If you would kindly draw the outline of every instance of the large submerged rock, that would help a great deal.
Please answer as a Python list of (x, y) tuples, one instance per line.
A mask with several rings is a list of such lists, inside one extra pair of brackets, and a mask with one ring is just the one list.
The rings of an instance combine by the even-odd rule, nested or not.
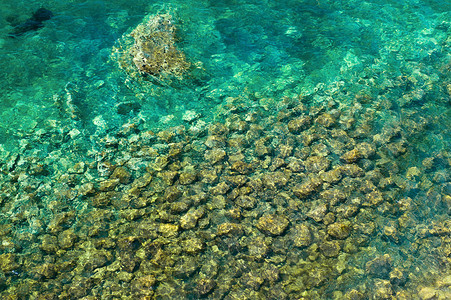
[(174, 78), (181, 79), (188, 70), (191, 64), (187, 60), (185, 54), (177, 48), (176, 43), (177, 39), (176, 34), (177, 30), (171, 15), (164, 14), (149, 16), (130, 33), (123, 37), (123, 41), (120, 47), (115, 48), (114, 52), (119, 53), (118, 59), (120, 66), (133, 76), (138, 74), (149, 77), (160, 82), (166, 79)]

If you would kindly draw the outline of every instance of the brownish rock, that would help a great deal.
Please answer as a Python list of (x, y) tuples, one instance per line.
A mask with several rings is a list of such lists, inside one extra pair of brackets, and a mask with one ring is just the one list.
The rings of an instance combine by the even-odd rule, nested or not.
[(259, 219), (257, 223), (257, 228), (265, 234), (275, 236), (283, 234), (283, 233), (289, 225), (289, 221), (286, 217), (278, 215), (273, 214), (269, 214), (264, 216), (260, 218)]
[(316, 177), (312, 177), (305, 182), (299, 185), (297, 185), (292, 189), (294, 194), (299, 198), (302, 199), (306, 197), (312, 193), (319, 190), (322, 184), (322, 180), (320, 178)]
[(156, 284), (156, 280), (154, 276), (152, 275), (144, 275), (146, 276), (141, 276), (134, 279), (131, 284), (131, 290), (135, 295), (146, 296), (150, 296), (154, 294), (154, 285)]
[(0, 270), (4, 272), (4, 273), (8, 273), (14, 270), (17, 270), (20, 266), (18, 263), (17, 255), (13, 253), (3, 253), (5, 254), (0, 254)]
[(72, 229), (69, 229), (62, 232), (58, 235), (58, 243), (61, 249), (67, 249), (73, 246), (76, 241), (78, 237), (77, 236), (73, 231)]
[(231, 167), (231, 170), (237, 172), (241, 174), (249, 174), (253, 169), (252, 165), (249, 164), (242, 161), (237, 161), (233, 163)]
[(299, 224), (301, 225), (296, 225), (293, 230), (293, 234), (294, 236), (293, 241), (295, 246), (301, 248), (306, 247), (310, 245), (312, 241), (312, 235), (308, 226), (304, 224)]
[(193, 172), (181, 172), (179, 176), (179, 180), (180, 184), (185, 185), (187, 185), (193, 183), (197, 178), (197, 173)]
[(205, 278), (199, 280), (196, 286), (196, 290), (199, 295), (201, 296), (205, 296), (209, 294), (216, 286), (216, 282), (212, 279), (209, 279)]
[(320, 249), (324, 256), (329, 257), (336, 257), (339, 255), (341, 248), (339, 242), (334, 240), (335, 241), (325, 241), (320, 244)]
[(131, 175), (127, 170), (125, 167), (117, 167), (115, 169), (110, 177), (110, 179), (119, 179), (119, 182), (122, 184), (126, 184), (130, 182)]
[(205, 214), (205, 210), (201, 207), (196, 209), (195, 208), (191, 208), (187, 213), (180, 218), (180, 226), (185, 230), (193, 228), (197, 225), (198, 220)]
[(335, 117), (328, 113), (322, 113), (321, 115), (316, 118), (315, 122), (322, 125), (327, 128), (332, 127), (335, 123), (336, 122)]
[(311, 218), (317, 222), (321, 222), (323, 220), (327, 213), (327, 205), (325, 204), (321, 204), (316, 206), (315, 206), (309, 211), (307, 215)]
[(214, 187), (210, 189), (211, 194), (214, 195), (223, 195), (227, 193), (230, 189), (230, 186), (226, 184), (228, 183), (222, 182), (219, 183), (219, 184)]
[(330, 161), (326, 158), (321, 156), (310, 156), (305, 162), (305, 167), (307, 172), (314, 173), (319, 173), (320, 171), (324, 171), (328, 169), (330, 165)]
[(305, 129), (310, 125), (311, 119), (310, 117), (306, 116), (302, 116), (297, 118), (296, 118), (288, 122), (288, 130), (292, 133), (297, 134), (301, 132), (301, 131)]
[(207, 150), (204, 155), (204, 158), (208, 161), (213, 165), (223, 160), (226, 155), (226, 152), (222, 149), (214, 149), (210, 150)]
[(242, 235), (243, 233), (243, 228), (241, 224), (227, 222), (227, 223), (220, 224), (217, 229), (217, 235)]
[(327, 231), (328, 234), (333, 237), (337, 239), (343, 239), (347, 238), (350, 234), (352, 227), (351, 228), (351, 224), (348, 220), (344, 222), (337, 222), (332, 224), (328, 226)]
[(343, 154), (340, 158), (343, 161), (347, 163), (353, 163), (363, 157), (363, 156), (359, 150), (355, 148)]
[(257, 202), (257, 199), (248, 195), (241, 195), (243, 196), (239, 196), (235, 201), (236, 204), (241, 207), (246, 209), (250, 209), (254, 208)]

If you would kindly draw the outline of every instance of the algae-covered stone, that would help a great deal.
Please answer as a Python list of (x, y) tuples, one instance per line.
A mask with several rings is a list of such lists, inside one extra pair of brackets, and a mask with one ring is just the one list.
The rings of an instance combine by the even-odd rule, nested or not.
[(329, 257), (336, 257), (339, 255), (341, 248), (341, 247), (338, 241), (334, 240), (332, 241), (325, 241), (320, 244), (320, 249), (324, 256)]
[(41, 237), (41, 242), (40, 246), (41, 250), (42, 250), (46, 252), (56, 252), (58, 249), (58, 240), (56, 236), (46, 234)]
[(322, 184), (322, 180), (318, 177), (314, 177), (309, 179), (305, 182), (299, 185), (294, 186), (292, 190), (293, 190), (293, 192), (298, 198), (302, 199), (306, 197), (312, 193), (319, 190)]
[(300, 160), (291, 158), (290, 162), (288, 163), (287, 168), (293, 172), (298, 173), (304, 170), (304, 166)]
[(138, 188), (142, 188), (148, 185), (152, 180), (152, 175), (149, 173), (145, 173), (144, 175), (134, 180), (133, 184), (131, 185)]
[(215, 164), (223, 160), (226, 155), (226, 152), (222, 149), (214, 149), (210, 150), (207, 150), (204, 155), (204, 158), (212, 164)]
[(204, 244), (201, 239), (197, 238), (189, 238), (185, 240), (182, 243), (183, 250), (187, 252), (187, 253), (194, 254), (201, 252), (204, 248)]
[(252, 165), (249, 164), (242, 161), (237, 161), (232, 164), (231, 169), (232, 170), (241, 174), (248, 174), (253, 171), (253, 169)]
[(77, 240), (77, 236), (73, 231), (72, 229), (69, 229), (62, 232), (58, 235), (58, 243), (61, 249), (67, 249), (73, 246), (76, 240)]
[(179, 173), (176, 171), (163, 171), (158, 173), (158, 176), (162, 179), (165, 184), (169, 186), (173, 185)]
[(131, 175), (127, 170), (125, 167), (118, 167), (117, 166), (110, 177), (110, 179), (118, 179), (121, 184), (125, 184), (129, 183), (131, 176)]
[(393, 290), (390, 281), (381, 279), (376, 279), (374, 282), (374, 288), (373, 295), (372, 299), (392, 299), (393, 295)]
[(75, 213), (74, 211), (70, 211), (68, 212), (63, 212), (56, 215), (53, 218), (50, 222), (48, 226), (48, 230), (52, 233), (54, 234), (58, 232), (63, 230), (63, 228), (67, 228), (70, 227), (75, 220)]
[[(248, 181), (248, 177), (243, 175), (235, 175), (231, 176), (225, 176), (225, 179), (230, 182), (234, 185), (241, 188), (242, 186), (240, 194), (248, 194), (253, 190), (249, 187), (242, 187), (246, 182)], [(249, 192), (244, 192), (245, 189), (249, 189)]]
[(341, 180), (342, 176), (342, 172), (341, 168), (337, 168), (337, 167), (333, 169), (326, 172), (322, 172), (320, 175), (321, 180), (328, 183), (335, 183)]
[(86, 196), (92, 194), (96, 193), (95, 192), (94, 184), (90, 182), (84, 184), (82, 184), (78, 190), (81, 195)]
[(361, 292), (355, 289), (353, 289), (345, 293), (344, 298), (346, 300), (362, 300), (366, 299), (364, 294)]
[(89, 249), (88, 251), (81, 256), (80, 255), (80, 259), (79, 263), (84, 266), (82, 267), (87, 271), (92, 271), (98, 268), (100, 268), (112, 262), (113, 256), (109, 251), (103, 250), (105, 249), (99, 250)]
[(180, 184), (185, 185), (187, 185), (193, 183), (197, 178), (197, 173), (195, 172), (191, 172), (192, 171), (188, 172), (181, 172), (179, 176), (179, 180)]
[(131, 290), (135, 295), (144, 296), (150, 296), (154, 294), (154, 285), (156, 284), (156, 280), (154, 275), (144, 275), (146, 276), (141, 276), (134, 279), (131, 284)]
[(343, 175), (346, 175), (352, 177), (359, 177), (364, 176), (365, 173), (364, 172), (362, 168), (355, 164), (347, 164), (342, 166), (341, 165), (340, 170), (341, 170)]
[(166, 189), (163, 196), (164, 200), (168, 202), (173, 202), (180, 198), (182, 195), (182, 191), (176, 186), (171, 186), (167, 188)]
[(244, 284), (245, 285), (251, 288), (256, 291), (260, 289), (260, 287), (263, 283), (264, 281), (264, 277), (263, 279), (262, 274), (256, 271), (251, 271), (244, 275), (243, 274), (242, 280)]
[(255, 142), (255, 155), (261, 157), (267, 155), (271, 153), (271, 149), (270, 147), (266, 145), (268, 138), (261, 138)]
[(174, 275), (179, 278), (189, 278), (200, 266), (196, 258), (197, 257), (187, 256), (182, 256), (180, 260), (178, 260), (174, 266)]
[(57, 270), (54, 264), (50, 263), (44, 263), (44, 264), (37, 266), (36, 270), (35, 271), (38, 275), (46, 279), (50, 279), (55, 277), (57, 273)]
[(208, 136), (205, 142), (205, 144), (208, 148), (212, 149), (217, 148), (221, 148), (225, 146), (225, 139), (221, 136), (213, 135), (209, 135), (211, 136)]
[(227, 222), (227, 223), (220, 224), (217, 229), (217, 235), (221, 236), (222, 235), (242, 235), (243, 233), (243, 226), (240, 224), (235, 223), (231, 223)]
[(438, 299), (439, 293), (439, 292), (436, 288), (432, 287), (420, 287), (418, 293), (419, 299), (424, 300), (431, 300), (440, 299), (439, 297)]
[(397, 142), (389, 143), (387, 146), (388, 149), (394, 157), (397, 157), (407, 152), (406, 143), (405, 141), (401, 141)]
[(376, 190), (366, 195), (366, 202), (362, 203), (365, 205), (374, 206), (376, 206), (384, 201), (382, 193), (380, 191)]
[(326, 204), (322, 204), (314, 207), (309, 211), (307, 215), (311, 218), (317, 222), (321, 222), (323, 220), (327, 213), (327, 206)]
[(220, 182), (219, 184), (214, 187), (210, 189), (211, 194), (214, 195), (223, 195), (227, 193), (230, 189), (230, 187), (228, 184), (224, 182)]
[(390, 282), (395, 286), (402, 286), (406, 283), (407, 279), (407, 275), (406, 272), (405, 272), (399, 268), (397, 268), (395, 267), (389, 274)]
[(114, 189), (120, 183), (120, 179), (116, 178), (112, 179), (110, 179), (103, 181), (99, 184), (99, 190), (102, 191), (110, 191)]
[(353, 163), (357, 161), (361, 158), (363, 157), (363, 156), (359, 150), (355, 148), (345, 153), (340, 157), (341, 159), (342, 160), (347, 163)]
[(259, 219), (257, 223), (257, 228), (265, 234), (275, 236), (280, 235), (285, 231), (289, 224), (289, 220), (286, 217), (278, 215), (273, 214), (269, 214), (264, 216), (260, 218)]
[(17, 270), (20, 266), (17, 261), (18, 261), (17, 255), (13, 253), (3, 253), (5, 254), (0, 254), (0, 270), (4, 272), (4, 273), (8, 273), (12, 271)]
[(269, 251), (270, 249), (268, 243), (265, 239), (261, 237), (257, 237), (257, 238), (251, 240), (251, 242), (247, 245), (248, 251), (250, 256), (257, 260), (259, 260), (265, 257)]
[(192, 208), (184, 215), (180, 218), (180, 226), (185, 230), (193, 228), (197, 225), (198, 220), (205, 214), (205, 209), (201, 208), (196, 209)]
[(322, 114), (316, 118), (315, 122), (322, 125), (327, 128), (332, 127), (335, 123), (336, 121), (334, 116), (329, 113), (324, 113)]
[(205, 296), (209, 294), (216, 286), (216, 282), (212, 279), (204, 278), (202, 279), (201, 279), (197, 282), (196, 289), (197, 293), (201, 296)]
[(332, 224), (328, 226), (327, 231), (328, 234), (333, 237), (337, 239), (344, 239), (348, 237), (352, 229), (351, 224), (348, 220), (344, 222), (337, 222)]
[(308, 226), (304, 224), (299, 224), (301, 225), (296, 225), (293, 230), (293, 236), (294, 234), (293, 241), (295, 246), (301, 248), (306, 247), (310, 245), (312, 241), (312, 235)]
[(250, 209), (254, 208), (257, 202), (257, 199), (251, 196), (247, 195), (241, 195), (243, 196), (239, 196), (235, 201), (236, 204), (241, 207), (246, 209)]
[(288, 125), (288, 130), (292, 133), (296, 134), (307, 128), (310, 124), (311, 120), (311, 118), (307, 116), (302, 116), (289, 121), (287, 127)]
[(173, 237), (177, 235), (179, 230), (179, 226), (175, 224), (173, 224), (161, 223), (158, 230), (163, 236), (168, 237)]
[(200, 114), (193, 110), (188, 110), (184, 112), (182, 118), (183, 120), (189, 123), (191, 123), (198, 119), (200, 116)]
[(167, 157), (165, 156), (159, 156), (157, 157), (156, 157), (154, 162), (152, 166), (154, 170), (159, 171), (161, 171), (168, 165), (169, 161)]
[(328, 169), (330, 165), (330, 161), (326, 158), (321, 156), (310, 156), (305, 162), (305, 167), (308, 172), (319, 173), (320, 171), (324, 171)]
[(275, 172), (270, 172), (264, 175), (262, 179), (263, 184), (268, 188), (273, 189), (280, 188), (288, 184), (289, 179), (289, 175), (284, 173), (284, 172), (277, 171)]
[(104, 207), (110, 204), (114, 196), (116, 196), (116, 192), (112, 191), (108, 191), (110, 192), (104, 192), (96, 194), (93, 198), (91, 198), (92, 205), (96, 207)]
[(293, 146), (288, 144), (281, 144), (278, 148), (277, 150), (278, 154), (281, 158), (284, 158), (288, 157), (292, 154), (293, 150)]
[(392, 241), (396, 243), (400, 242), (399, 241), (399, 233), (396, 227), (392, 225), (386, 225), (383, 230), (383, 234), (387, 237)]

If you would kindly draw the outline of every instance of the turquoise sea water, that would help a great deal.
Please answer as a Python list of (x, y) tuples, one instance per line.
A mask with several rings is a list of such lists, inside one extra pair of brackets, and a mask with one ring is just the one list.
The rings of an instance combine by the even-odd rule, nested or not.
[[(451, 184), (450, 179), (451, 1), (394, 1), (152, 1), (3, 1), (0, 5), (0, 169), (0, 296), (5, 299), (258, 299), (451, 299)], [(177, 29), (177, 46), (192, 66), (184, 78), (160, 83), (129, 72), (120, 66), (121, 53), (134, 42), (129, 33), (148, 17), (169, 13)], [(8, 35), (42, 6), (53, 12), (53, 17), (43, 23), (43, 27), (14, 38)]]

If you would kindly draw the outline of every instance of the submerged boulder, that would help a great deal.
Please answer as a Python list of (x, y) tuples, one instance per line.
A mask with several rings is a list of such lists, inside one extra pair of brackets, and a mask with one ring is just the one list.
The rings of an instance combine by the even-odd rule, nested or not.
[(176, 34), (177, 29), (171, 16), (167, 14), (149, 16), (130, 33), (123, 37), (123, 44), (114, 50), (120, 54), (118, 58), (121, 68), (126, 70), (129, 74), (134, 75), (138, 74), (155, 80), (161, 83), (166, 79), (173, 78), (182, 79), (184, 74), (187, 72), (191, 65), (187, 60), (185, 54), (176, 47), (176, 43), (177, 39)]

